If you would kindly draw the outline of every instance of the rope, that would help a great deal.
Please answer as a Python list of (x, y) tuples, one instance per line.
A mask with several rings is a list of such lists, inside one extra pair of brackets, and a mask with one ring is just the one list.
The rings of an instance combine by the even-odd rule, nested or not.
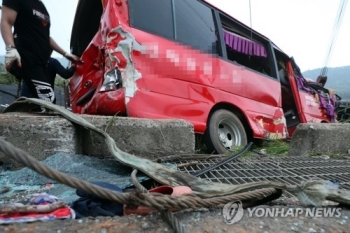
[[(172, 228), (176, 233), (187, 233), (188, 231), (184, 224), (181, 224), (181, 220), (178, 219), (175, 215), (175, 214), (168, 210), (163, 210), (160, 212), (162, 217)], [(131, 174), (131, 179), (136, 189), (137, 193), (149, 193), (147, 189), (139, 183), (136, 177), (138, 170), (136, 169), (135, 168)], [(128, 208), (135, 208), (136, 210), (137, 206), (128, 206)]]
[[(158, 193), (119, 193), (69, 176), (63, 173), (49, 167), (41, 162), (38, 161), (25, 152), (15, 147), (10, 143), (0, 138), (0, 151), (31, 169), (42, 175), (66, 185), (70, 187), (84, 191), (104, 199), (133, 206), (139, 206), (139, 205), (153, 208), (158, 210), (177, 209), (188, 209), (207, 208), (218, 207), (222, 208), (226, 203), (239, 200), (242, 201), (254, 201), (272, 196), (278, 192), (278, 190), (274, 188), (263, 188), (248, 192), (229, 195), (221, 197), (215, 197), (206, 199), (202, 199), (192, 194), (188, 195), (176, 196), (165, 195)], [(136, 172), (134, 171), (132, 176), (136, 177)]]
[[(172, 169), (168, 167), (151, 161), (147, 159), (141, 158), (121, 150), (117, 146), (114, 139), (109, 136), (106, 132), (98, 128), (86, 120), (82, 117), (54, 104), (38, 99), (21, 97), (3, 111), (4, 113), (9, 112), (27, 112), (36, 107), (42, 106), (42, 107), (56, 112), (74, 124), (72, 125), (79, 127), (78, 130), (88, 130), (101, 136), (105, 139), (105, 145), (116, 159), (118, 161), (126, 166), (136, 168), (146, 174), (158, 183), (172, 186), (185, 185), (189, 186), (197, 196), (204, 198), (208, 198), (212, 197), (230, 195), (234, 193), (241, 193), (247, 191), (270, 187), (276, 187), (269, 182), (256, 182), (237, 185), (227, 184), (228, 183), (213, 182), (193, 176), (187, 173)], [(277, 185), (276, 189), (281, 189)]]
[(135, 168), (131, 174), (131, 178), (132, 182), (135, 187), (137, 192), (140, 193), (148, 193), (148, 190), (143, 186), (139, 183), (136, 177), (138, 170), (136, 169)]

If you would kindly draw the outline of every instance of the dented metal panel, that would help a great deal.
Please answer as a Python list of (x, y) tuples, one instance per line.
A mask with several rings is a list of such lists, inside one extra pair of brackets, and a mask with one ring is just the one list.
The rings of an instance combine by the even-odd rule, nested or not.
[[(155, 118), (178, 118), (187, 120), (193, 124), (196, 133), (204, 133), (206, 129), (209, 115), (213, 108), (221, 104), (228, 105), (240, 112), (248, 124), (255, 138), (283, 139), (291, 136), (293, 128), (288, 129), (281, 102), (281, 84), (278, 80), (258, 72), (253, 71), (241, 65), (199, 51), (170, 40), (130, 27), (127, 0), (121, 0), (113, 1), (103, 0), (104, 10), (101, 18), (100, 27), (90, 44), (86, 49), (82, 57), (85, 62), (77, 71), (70, 84), (72, 107), (73, 111), (78, 113), (108, 115), (125, 114), (132, 117)], [(301, 122), (307, 122), (313, 117), (319, 120), (325, 118), (319, 109), (309, 109), (303, 98), (304, 94), (299, 92), (292, 81), (293, 94), (296, 99), (297, 112), (300, 116)], [(121, 88), (111, 91), (101, 91), (101, 87), (108, 73), (114, 69), (118, 69), (122, 75)], [(93, 88), (97, 90), (87, 97), (85, 102), (79, 100)]]
[[(113, 28), (107, 36), (105, 43), (107, 48), (104, 53), (107, 53), (106, 60), (106, 64), (110, 64), (105, 67), (105, 71), (113, 69), (117, 67), (121, 72), (122, 76), (122, 84), (125, 89), (125, 104), (127, 105), (129, 101), (135, 94), (138, 89), (137, 86), (136, 81), (141, 78), (141, 73), (137, 71), (134, 64), (132, 56), (133, 51), (141, 52), (144, 48), (136, 41), (134, 36), (130, 32), (126, 31), (120, 25), (115, 28)], [(116, 42), (117, 40), (117, 44), (115, 48), (112, 47)]]

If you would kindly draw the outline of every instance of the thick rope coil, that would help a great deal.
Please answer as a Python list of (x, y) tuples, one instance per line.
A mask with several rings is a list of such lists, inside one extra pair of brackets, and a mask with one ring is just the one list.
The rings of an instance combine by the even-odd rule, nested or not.
[[(63, 173), (49, 167), (41, 162), (38, 161), (22, 150), (15, 147), (10, 143), (0, 138), (0, 149), (3, 153), (42, 175), (73, 188), (81, 190), (92, 194), (101, 198), (120, 203), (135, 206), (144, 206), (153, 208), (158, 210), (179, 209), (191, 209), (219, 207), (223, 207), (226, 203), (237, 200), (244, 201), (255, 201), (276, 194), (278, 189), (272, 188), (263, 188), (252, 191), (230, 195), (211, 198), (206, 199), (202, 199), (194, 195), (173, 196), (156, 193), (141, 193), (137, 194), (133, 193), (119, 193), (69, 176)], [(144, 191), (140, 186), (139, 190)], [(137, 176), (135, 171), (133, 176)]]

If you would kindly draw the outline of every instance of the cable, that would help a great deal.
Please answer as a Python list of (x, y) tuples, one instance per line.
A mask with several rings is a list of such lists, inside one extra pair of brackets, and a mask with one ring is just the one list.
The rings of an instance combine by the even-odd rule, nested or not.
[(331, 36), (329, 48), (328, 53), (325, 58), (324, 65), (324, 66), (321, 71), (321, 75), (324, 76), (326, 75), (328, 70), (327, 65), (329, 60), (331, 56), (332, 50), (333, 52), (334, 43), (337, 37), (340, 27), (343, 14), (341, 14), (345, 11), (343, 11), (345, 4), (346, 6), (346, 1), (343, 0), (342, 4), (339, 5), (338, 11), (336, 15), (338, 16), (338, 20), (335, 20), (332, 33)]
[(252, 10), (251, 4), (251, 0), (249, 0), (249, 4), (250, 18), (250, 27), (251, 37), (251, 41), (253, 41), (252, 38), (252, 29), (253, 31), (252, 26), (252, 13), (251, 8)]
[(324, 65), (324, 66), (321, 70), (320, 76), (326, 76), (328, 71), (328, 67), (327, 66), (332, 54), (336, 39), (337, 39), (338, 33), (340, 29), (345, 11), (347, 3), (347, 0), (342, 0), (344, 1), (340, 2), (339, 9), (338, 7), (337, 17), (334, 23), (333, 30), (331, 36), (329, 48), (325, 58)]
[(244, 153), (248, 151), (253, 144), (253, 142), (251, 142), (243, 148), (240, 152), (229, 157), (209, 167), (207, 167), (192, 174), (191, 175), (195, 176), (199, 176), (213, 170), (214, 169), (223, 165), (224, 164), (229, 162), (244, 154)]
[[(252, 20), (251, 5), (251, 0), (249, 0), (249, 7), (250, 21), (250, 38), (251, 36), (250, 40), (253, 41), (252, 34), (253, 34), (252, 29), (253, 31), (252, 26)], [(249, 54), (249, 61), (251, 57)]]
[(328, 55), (326, 55), (324, 63), (324, 65), (323, 69), (321, 73), (322, 76), (325, 76), (328, 71), (328, 67), (327, 67), (329, 59), (330, 59), (331, 54), (333, 50), (334, 43), (337, 37), (340, 26), (340, 19), (343, 6), (342, 4), (338, 11), (337, 16), (338, 14), (338, 20), (335, 21), (335, 25), (333, 27), (333, 31), (331, 35), (330, 43), (329, 48)]

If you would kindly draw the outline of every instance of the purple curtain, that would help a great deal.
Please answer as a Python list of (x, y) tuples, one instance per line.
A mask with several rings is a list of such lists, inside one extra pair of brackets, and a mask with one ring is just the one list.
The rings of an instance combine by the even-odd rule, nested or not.
[(267, 53), (265, 48), (261, 45), (257, 43), (247, 39), (241, 37), (234, 34), (223, 29), (225, 43), (232, 49), (238, 52), (253, 56), (267, 57)]
[(303, 77), (299, 75), (295, 75), (296, 77), (298, 88), (298, 89), (303, 90), (309, 93), (314, 94), (316, 93), (316, 91), (305, 85), (306, 81)]
[(317, 94), (319, 98), (321, 107), (325, 110), (327, 116), (330, 117), (331, 122), (335, 122), (335, 113), (336, 115), (335, 109), (336, 99), (335, 101), (334, 96), (330, 95), (325, 95), (305, 85), (306, 81), (301, 75), (296, 75), (298, 89), (303, 90), (311, 94)]

